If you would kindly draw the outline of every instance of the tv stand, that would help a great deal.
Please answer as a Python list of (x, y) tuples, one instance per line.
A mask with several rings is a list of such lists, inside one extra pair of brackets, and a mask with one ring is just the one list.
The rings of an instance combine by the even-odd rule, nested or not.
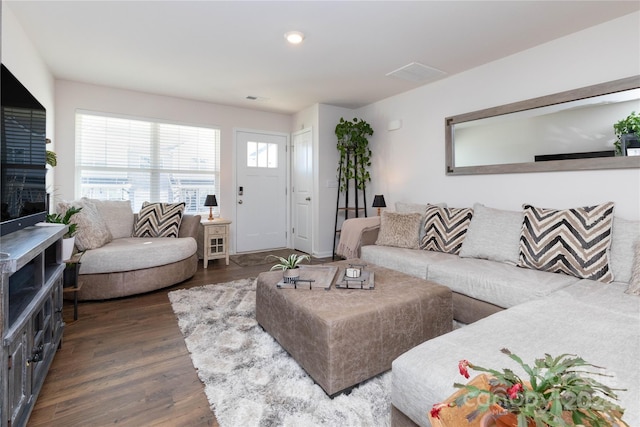
[(11, 426), (24, 426), (27, 422), (55, 354), (61, 344), (64, 325), (62, 314), (63, 273), (65, 266), (62, 260), (62, 238), (67, 229), (66, 225), (42, 227), (33, 226), (9, 234), (0, 238), (0, 334), (2, 349), (0, 356), (0, 427)]

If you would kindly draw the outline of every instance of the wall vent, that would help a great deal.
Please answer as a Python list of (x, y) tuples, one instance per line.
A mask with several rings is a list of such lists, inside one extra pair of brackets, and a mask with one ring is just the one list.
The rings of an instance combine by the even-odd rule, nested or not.
[(435, 80), (444, 76), (446, 73), (440, 70), (422, 64), (417, 62), (413, 62), (386, 74), (386, 76), (397, 78), (417, 83), (423, 83)]

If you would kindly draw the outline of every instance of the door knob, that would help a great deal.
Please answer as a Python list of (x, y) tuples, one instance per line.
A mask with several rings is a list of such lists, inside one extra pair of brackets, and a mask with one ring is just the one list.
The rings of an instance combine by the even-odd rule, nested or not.
[(239, 200), (238, 203), (239, 204), (243, 204), (243, 200)]
[(311, 197), (306, 197), (305, 200), (307, 201), (311, 201)]

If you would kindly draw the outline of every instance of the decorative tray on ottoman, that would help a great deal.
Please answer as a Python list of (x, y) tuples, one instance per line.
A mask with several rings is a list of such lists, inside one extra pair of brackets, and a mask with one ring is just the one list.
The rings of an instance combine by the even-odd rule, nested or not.
[(333, 282), (338, 270), (338, 266), (330, 266), (318, 265), (314, 266), (306, 265), (300, 265), (300, 277), (292, 282), (285, 282), (284, 279), (280, 280), (277, 284), (277, 288), (286, 289), (300, 289), (323, 290), (329, 290)]
[[(336, 282), (336, 288), (341, 289), (364, 289), (369, 290), (374, 289), (375, 283), (374, 276), (374, 272), (365, 270), (366, 265), (349, 264), (349, 268), (342, 270)], [(359, 271), (357, 277), (353, 277), (353, 270)]]

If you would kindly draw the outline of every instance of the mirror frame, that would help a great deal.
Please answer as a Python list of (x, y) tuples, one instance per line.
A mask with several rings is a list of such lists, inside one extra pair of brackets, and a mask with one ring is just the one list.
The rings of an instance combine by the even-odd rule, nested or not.
[(459, 167), (455, 167), (455, 160), (453, 130), (455, 124), (492, 117), (548, 106), (634, 89), (640, 88), (640, 75), (617, 80), (540, 97), (445, 118), (446, 175), (494, 174), (588, 170), (640, 168), (640, 156), (590, 158), (546, 161)]

